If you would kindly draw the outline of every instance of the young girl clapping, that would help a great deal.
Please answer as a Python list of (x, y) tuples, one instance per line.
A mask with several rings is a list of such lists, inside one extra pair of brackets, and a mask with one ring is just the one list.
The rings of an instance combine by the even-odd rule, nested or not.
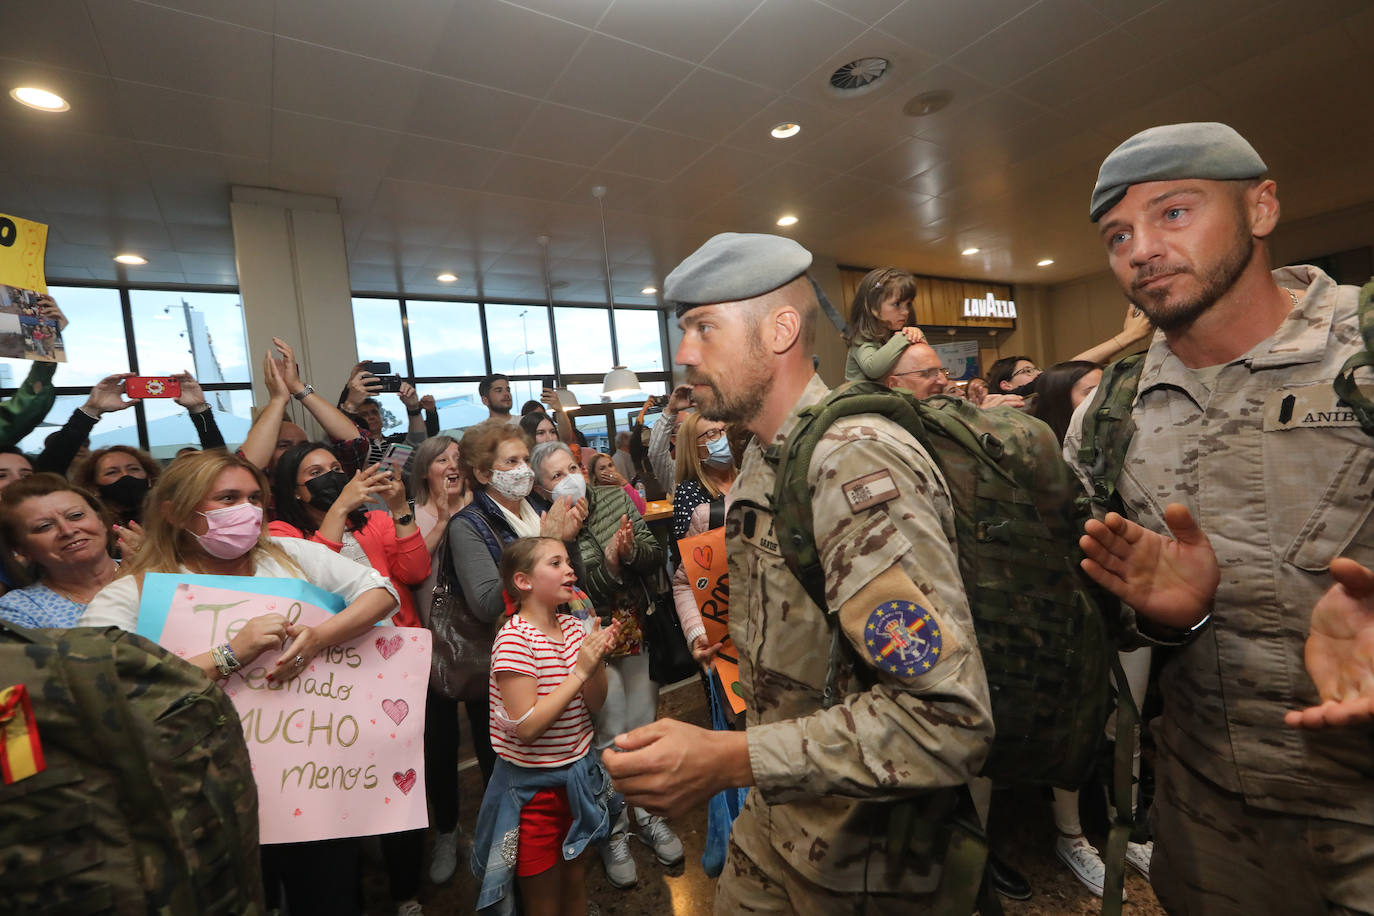
[(594, 616), (589, 630), (575, 611), (591, 605), (575, 587), (576, 578), (561, 540), (525, 537), (506, 545), (499, 565), (509, 613), (493, 644), (489, 690), (491, 714), (490, 739), (498, 759), (483, 800), (474, 839), (472, 866), (482, 883), (477, 910), (510, 913), (513, 903), (509, 890), (512, 877), (517, 877), (525, 916), (582, 916), (587, 910), (582, 851), (606, 838), (609, 828), (610, 780), (594, 755), (588, 754), (593, 735), (591, 715), (605, 699), (607, 682), (602, 660), (617, 638), (617, 625), (602, 629)]

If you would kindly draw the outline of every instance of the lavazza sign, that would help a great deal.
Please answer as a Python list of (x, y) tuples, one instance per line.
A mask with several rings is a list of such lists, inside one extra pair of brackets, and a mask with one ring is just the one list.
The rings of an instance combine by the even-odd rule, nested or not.
[(1004, 300), (996, 299), (990, 291), (985, 298), (965, 298), (963, 304), (963, 316), (967, 318), (1017, 318), (1015, 300)]

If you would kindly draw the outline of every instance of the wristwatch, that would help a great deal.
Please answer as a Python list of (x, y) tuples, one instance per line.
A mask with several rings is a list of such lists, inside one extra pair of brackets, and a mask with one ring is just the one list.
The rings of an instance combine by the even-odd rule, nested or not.
[(292, 397), (298, 401), (302, 401), (311, 394), (314, 393), (313, 385), (307, 385), (302, 390), (293, 394)]
[(399, 527), (402, 527), (413, 523), (414, 519), (414, 514), (408, 511), (406, 514), (394, 517), (394, 524)]

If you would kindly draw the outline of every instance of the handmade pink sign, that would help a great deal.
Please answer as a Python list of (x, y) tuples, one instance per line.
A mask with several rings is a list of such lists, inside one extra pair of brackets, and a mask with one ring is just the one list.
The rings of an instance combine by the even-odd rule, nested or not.
[[(240, 712), (258, 786), (261, 843), (271, 844), (389, 833), (427, 826), (423, 746), (426, 692), (430, 667), (431, 638), (428, 629), (375, 627), (365, 635), (321, 651), (299, 676), (284, 682), (266, 680), (280, 653), (270, 650), (222, 684)], [(328, 606), (324, 592), (295, 580), (183, 576), (145, 589), (139, 624), (158, 618), (147, 605), (154, 594), (168, 609), (157, 642), (182, 657), (195, 656), (229, 640), (250, 618), (276, 612), (299, 624), (313, 625), (329, 618), (331, 611), (307, 599), (317, 597)], [(228, 589), (196, 579), (234, 585)]]

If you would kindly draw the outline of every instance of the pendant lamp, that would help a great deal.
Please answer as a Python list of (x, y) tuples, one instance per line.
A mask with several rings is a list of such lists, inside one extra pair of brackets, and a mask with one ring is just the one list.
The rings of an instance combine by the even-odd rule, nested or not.
[[(643, 392), (636, 374), (623, 365), (614, 365), (603, 380), (602, 401), (611, 402), (641, 396)], [(615, 310), (612, 277), (604, 208), (605, 186), (597, 185), (592, 188), (592, 194), (598, 201), (603, 240), (603, 252), (607, 297), (612, 319), (612, 328), (614, 328), (614, 314)], [(613, 357), (618, 355), (618, 342), (613, 335), (612, 344)]]

